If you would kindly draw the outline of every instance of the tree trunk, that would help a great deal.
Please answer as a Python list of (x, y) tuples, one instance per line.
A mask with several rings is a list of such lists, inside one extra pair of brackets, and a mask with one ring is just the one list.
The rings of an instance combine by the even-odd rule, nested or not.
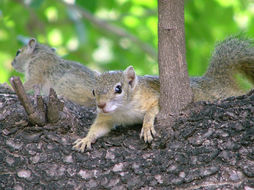
[(158, 20), (159, 18), (158, 31), (159, 39), (158, 46), (158, 50), (160, 82), (160, 112), (158, 116), (159, 124), (163, 126), (167, 125), (168, 118), (173, 116), (178, 115), (179, 111), (192, 101), (192, 92), (190, 86), (186, 63), (185, 56), (185, 44), (184, 21), (184, 0), (158, 0)]

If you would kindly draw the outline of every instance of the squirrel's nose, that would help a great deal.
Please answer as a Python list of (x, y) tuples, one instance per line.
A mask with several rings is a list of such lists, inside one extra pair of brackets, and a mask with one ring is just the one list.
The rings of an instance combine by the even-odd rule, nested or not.
[(99, 103), (97, 106), (101, 109), (103, 109), (106, 105), (106, 103)]

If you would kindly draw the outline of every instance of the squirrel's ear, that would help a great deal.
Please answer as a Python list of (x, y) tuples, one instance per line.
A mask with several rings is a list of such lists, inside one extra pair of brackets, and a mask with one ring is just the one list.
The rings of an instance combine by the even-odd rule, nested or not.
[(137, 83), (137, 78), (134, 68), (131, 66), (130, 66), (124, 70), (124, 75), (125, 75), (128, 82), (133, 89), (136, 85)]
[(29, 40), (28, 44), (29, 50), (33, 51), (34, 50), (37, 43), (36, 39), (33, 38)]

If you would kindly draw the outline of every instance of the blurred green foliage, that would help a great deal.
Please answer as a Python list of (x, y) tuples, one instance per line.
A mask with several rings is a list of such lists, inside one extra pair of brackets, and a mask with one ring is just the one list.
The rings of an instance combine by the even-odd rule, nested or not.
[[(35, 37), (39, 42), (48, 44), (53, 47), (57, 48), (57, 53), (66, 59), (78, 61), (93, 69), (100, 71), (108, 70), (123, 69), (129, 65), (133, 65), (138, 74), (158, 74), (157, 58), (151, 52), (157, 53), (157, 0), (151, 0), (64, 0), (0, 0), (0, 82), (6, 82), (11, 75), (20, 75), (13, 70), (11, 66), (11, 62), (19, 48), (26, 43), (30, 37)], [(202, 75), (205, 71), (208, 64), (210, 55), (216, 42), (221, 40), (230, 35), (245, 32), (249, 37), (254, 37), (254, 15), (254, 2), (251, 0), (185, 0), (186, 51), (189, 75)], [(82, 14), (76, 10), (82, 7)], [(99, 19), (104, 22), (95, 22)], [(88, 18), (84, 16), (83, 13), (87, 14)], [(71, 3), (69, 6), (65, 3)]]

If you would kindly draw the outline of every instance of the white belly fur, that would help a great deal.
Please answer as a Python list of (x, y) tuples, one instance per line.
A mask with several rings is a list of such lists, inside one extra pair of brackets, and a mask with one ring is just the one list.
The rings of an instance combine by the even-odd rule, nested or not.
[(144, 118), (145, 112), (143, 112), (139, 109), (137, 107), (136, 109), (137, 103), (135, 107), (133, 104), (130, 104), (122, 108), (119, 108), (114, 112), (113, 119), (115, 125), (125, 125), (140, 124), (142, 123)]

